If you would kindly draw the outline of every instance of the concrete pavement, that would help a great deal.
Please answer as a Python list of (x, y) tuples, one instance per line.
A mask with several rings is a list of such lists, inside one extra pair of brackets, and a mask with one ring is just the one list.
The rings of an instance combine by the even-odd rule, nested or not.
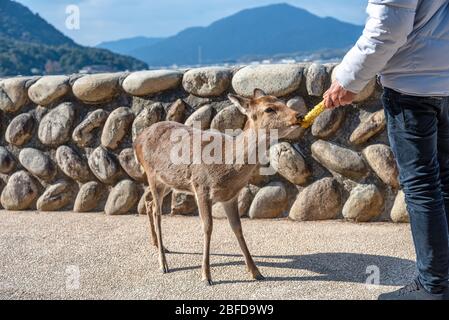
[[(163, 235), (166, 246), (172, 253), (167, 255), (170, 273), (162, 275), (158, 267), (157, 252), (150, 244), (146, 217), (128, 216), (106, 216), (102, 214), (12, 212), (0, 211), (0, 299), (251, 299), (375, 299), (379, 293), (394, 289), (407, 283), (414, 277), (414, 253), (408, 225), (398, 225), (383, 223), (359, 224), (338, 221), (297, 223), (285, 220), (269, 221), (243, 219), (243, 230), (256, 262), (267, 279), (261, 283), (252, 281), (246, 271), (237, 242), (226, 220), (215, 220), (212, 241), (212, 275), (215, 285), (211, 287), (204, 286), (200, 279), (202, 236), (201, 225), (198, 217), (163, 217)], [(366, 280), (374, 281), (379, 278), (379, 285), (371, 286), (365, 284)]]

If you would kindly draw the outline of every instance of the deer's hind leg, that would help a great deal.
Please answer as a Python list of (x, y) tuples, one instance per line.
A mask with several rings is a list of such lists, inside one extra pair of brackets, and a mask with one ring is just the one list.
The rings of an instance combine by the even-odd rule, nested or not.
[(153, 223), (156, 235), (157, 245), (159, 253), (159, 261), (161, 270), (164, 274), (169, 272), (168, 265), (166, 260), (165, 251), (163, 244), (162, 235), (161, 225), (162, 213), (162, 205), (163, 199), (166, 193), (166, 186), (161, 183), (158, 183), (154, 175), (149, 175), (148, 178), (149, 185), (153, 199), (152, 203), (153, 203), (152, 213), (153, 219)]
[(264, 278), (258, 269), (250, 253), (245, 240), (242, 229), (241, 221), (238, 210), (238, 200), (237, 196), (228, 202), (222, 203), (226, 213), (228, 220), (233, 231), (236, 236), (241, 249), (243, 253), (248, 270), (251, 274), (252, 278), (256, 280), (263, 280)]
[[(151, 191), (150, 188), (148, 193), (147, 191), (145, 201), (146, 212), (149, 219), (149, 226), (152, 244), (157, 248), (158, 248), (158, 244), (157, 237), (155, 229), (155, 226), (153, 214), (154, 210), (153, 207), (153, 201), (151, 197)], [(170, 252), (165, 246), (164, 249), (165, 253), (170, 253)], [(161, 201), (163, 202), (164, 198), (165, 198), (166, 194), (164, 194)], [(166, 190), (167, 191), (168, 187)]]

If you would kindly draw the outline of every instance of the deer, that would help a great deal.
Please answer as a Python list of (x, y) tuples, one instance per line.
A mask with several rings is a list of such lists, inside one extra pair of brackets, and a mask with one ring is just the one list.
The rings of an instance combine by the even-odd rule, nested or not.
[[(244, 258), (249, 273), (254, 280), (264, 280), (264, 276), (260, 272), (251, 255), (244, 237), (238, 209), (238, 193), (247, 185), (254, 172), (259, 166), (259, 162), (231, 163), (172, 163), (171, 158), (171, 153), (175, 145), (172, 137), (174, 133), (182, 133), (180, 138), (184, 144), (190, 144), (195, 133), (206, 137), (201, 143), (201, 147), (206, 147), (210, 142), (210, 138), (220, 138), (222, 142), (221, 146), (224, 151), (226, 143), (233, 142), (241, 147), (241, 151), (247, 160), (260, 144), (267, 144), (269, 139), (258, 139), (256, 147), (249, 142), (249, 136), (263, 132), (267, 138), (272, 130), (276, 130), (279, 139), (285, 137), (298, 128), (302, 118), (300, 114), (287, 106), (283, 101), (272, 95), (268, 95), (260, 89), (255, 89), (252, 97), (249, 98), (234, 94), (227, 95), (231, 103), (237, 107), (240, 112), (247, 116), (247, 122), (244, 130), (239, 135), (235, 136), (212, 130), (203, 131), (197, 128), (179, 123), (167, 121), (154, 124), (142, 132), (136, 139), (133, 146), (137, 160), (146, 174), (152, 201), (146, 201), (146, 209), (149, 219), (151, 236), (153, 244), (158, 250), (160, 268), (163, 274), (169, 272), (165, 253), (169, 252), (164, 248), (161, 228), (162, 202), (165, 196), (172, 190), (194, 195), (202, 224), (204, 237), (202, 257), (202, 281), (207, 285), (212, 285), (210, 266), (210, 245), (213, 228), (212, 207), (215, 202), (222, 202), (230, 226), (236, 237)], [(194, 151), (190, 150), (191, 157)]]

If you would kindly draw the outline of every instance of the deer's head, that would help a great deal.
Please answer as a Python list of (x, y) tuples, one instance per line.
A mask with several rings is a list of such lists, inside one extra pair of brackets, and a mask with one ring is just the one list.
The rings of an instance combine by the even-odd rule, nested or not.
[(277, 98), (266, 94), (260, 89), (255, 89), (254, 94), (252, 98), (247, 98), (231, 94), (227, 96), (239, 110), (248, 117), (248, 127), (255, 130), (278, 130), (278, 134), (279, 138), (283, 138), (299, 127), (300, 122), (302, 118), (300, 114), (287, 106), (284, 102)]

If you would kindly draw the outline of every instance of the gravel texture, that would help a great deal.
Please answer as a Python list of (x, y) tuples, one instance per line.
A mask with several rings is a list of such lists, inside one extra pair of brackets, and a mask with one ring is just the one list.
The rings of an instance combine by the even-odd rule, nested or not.
[[(247, 273), (235, 238), (226, 220), (215, 220), (212, 241), (212, 275), (215, 285), (211, 287), (204, 286), (200, 279), (202, 238), (201, 225), (198, 217), (163, 217), (163, 234), (166, 247), (173, 253), (167, 255), (170, 273), (164, 275), (159, 272), (156, 250), (150, 246), (147, 218), (143, 216), (106, 216), (102, 214), (13, 212), (0, 211), (0, 299), (376, 299), (379, 294), (405, 284), (414, 277), (414, 253), (408, 225), (379, 223), (359, 224), (337, 221), (327, 222), (257, 221), (244, 219), (243, 228), (248, 244), (261, 271), (267, 279), (262, 282), (253, 282)], [(380, 284), (373, 287), (365, 284), (369, 274), (376, 270), (376, 265), (380, 272)]]

